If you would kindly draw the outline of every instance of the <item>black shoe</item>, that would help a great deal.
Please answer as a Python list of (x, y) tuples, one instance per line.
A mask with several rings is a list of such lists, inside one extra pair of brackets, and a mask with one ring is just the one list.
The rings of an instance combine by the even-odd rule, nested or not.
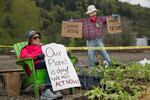
[(97, 61), (98, 62), (95, 62), (96, 67), (97, 66), (101, 64)]
[(122, 66), (122, 64), (113, 64), (114, 67), (118, 67)]

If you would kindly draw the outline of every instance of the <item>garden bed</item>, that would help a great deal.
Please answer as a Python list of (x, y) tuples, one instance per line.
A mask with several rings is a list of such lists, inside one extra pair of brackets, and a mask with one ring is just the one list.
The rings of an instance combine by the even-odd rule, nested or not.
[(130, 100), (136, 100), (142, 96), (143, 95), (143, 91), (147, 91), (148, 87), (150, 87), (149, 85), (150, 81), (150, 65), (140, 66), (142, 65), (136, 64), (132, 64), (128, 65), (125, 65), (117, 67), (111, 67), (105, 68), (101, 66), (94, 67), (92, 71), (91, 69), (85, 73), (90, 72), (89, 75), (99, 77), (101, 78), (101, 81), (99, 82), (99, 86), (96, 86), (96, 87), (92, 89), (87, 91), (85, 94), (89, 99), (94, 100), (100, 99), (111, 100), (123, 100), (121, 99)]

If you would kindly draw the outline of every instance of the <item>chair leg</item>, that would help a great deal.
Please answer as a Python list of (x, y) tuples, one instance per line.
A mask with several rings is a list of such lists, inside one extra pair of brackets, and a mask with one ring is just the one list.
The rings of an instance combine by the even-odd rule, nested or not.
[(69, 94), (73, 94), (74, 92), (74, 88), (69, 88)]
[(39, 90), (38, 85), (34, 84), (34, 91), (35, 97), (39, 97)]

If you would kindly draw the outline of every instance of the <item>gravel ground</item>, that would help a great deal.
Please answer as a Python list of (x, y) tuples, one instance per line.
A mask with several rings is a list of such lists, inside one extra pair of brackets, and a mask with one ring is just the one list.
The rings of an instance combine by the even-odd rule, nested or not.
[[(109, 55), (113, 58), (120, 61), (122, 63), (124, 63), (137, 62), (144, 59), (145, 58), (149, 59), (150, 61), (150, 49), (149, 51), (147, 50), (148, 51), (138, 52), (121, 52), (119, 53), (115, 52), (115, 53), (113, 52), (109, 52)], [(0, 71), (5, 70), (13, 69), (17, 69), (21, 67), (16, 66), (15, 62), (17, 59), (15, 55), (0, 55)], [(2, 83), (1, 83), (0, 84), (0, 100), (38, 100), (38, 98), (34, 98), (32, 93), (30, 94), (26, 94), (19, 96), (11, 97), (5, 96), (5, 94), (6, 93), (2, 92), (3, 87), (2, 89)], [(87, 52), (73, 52), (73, 54), (77, 56), (79, 60), (83, 65), (87, 65), (88, 60), (87, 56)], [(77, 99), (79, 98), (78, 97), (82, 95), (80, 94), (82, 94), (81, 89), (76, 89), (75, 93), (74, 95), (70, 95), (66, 94), (62, 100), (73, 100), (73, 98), (77, 98), (76, 100), (81, 100), (83, 99)], [(150, 100), (150, 96), (149, 95), (145, 98), (147, 99), (139, 99), (142, 100), (148, 100), (148, 99)], [(0, 78), (0, 83), (1, 81), (1, 80)], [(86, 100), (84, 98), (83, 100)]]
[[(150, 60), (150, 49), (149, 51), (147, 50), (148, 51), (144, 51), (132, 52), (118, 52), (120, 53), (116, 52), (108, 52), (108, 53), (110, 56), (112, 58), (120, 62), (120, 63), (124, 63), (125, 64), (133, 62), (137, 62), (144, 59), (144, 58), (148, 58), (146, 59)], [(81, 53), (74, 53), (74, 55), (76, 55), (82, 64), (87, 65), (88, 60), (87, 56), (87, 52), (83, 52)]]
[[(121, 53), (114, 52), (116, 53), (112, 52), (109, 52), (109, 54), (112, 58), (117, 60), (122, 63), (138, 62), (139, 61), (145, 59), (143, 58), (148, 58), (146, 59), (150, 60), (150, 49), (149, 51), (147, 50), (148, 51), (138, 52), (133, 52), (135, 53), (131, 52), (119, 52)], [(15, 62), (17, 59), (15, 55), (0, 55), (0, 70), (4, 70), (13, 69), (19, 68), (18, 67), (15, 63)], [(87, 54), (87, 52), (79, 52), (81, 53), (77, 52), (73, 52), (73, 55), (77, 56), (77, 57), (79, 60), (83, 65), (87, 65), (88, 61)]]

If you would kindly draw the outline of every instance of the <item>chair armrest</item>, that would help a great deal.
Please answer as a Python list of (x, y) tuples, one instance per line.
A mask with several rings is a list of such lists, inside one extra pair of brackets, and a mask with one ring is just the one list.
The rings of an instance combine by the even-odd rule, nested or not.
[(16, 63), (18, 65), (23, 65), (27, 63), (25, 62), (33, 62), (33, 59), (31, 58), (22, 58), (24, 59), (17, 60)]
[(21, 59), (17, 61), (16, 62), (17, 65), (21, 65), (22, 67), (28, 65), (31, 71), (34, 70), (34, 63), (32, 58), (25, 58)]

